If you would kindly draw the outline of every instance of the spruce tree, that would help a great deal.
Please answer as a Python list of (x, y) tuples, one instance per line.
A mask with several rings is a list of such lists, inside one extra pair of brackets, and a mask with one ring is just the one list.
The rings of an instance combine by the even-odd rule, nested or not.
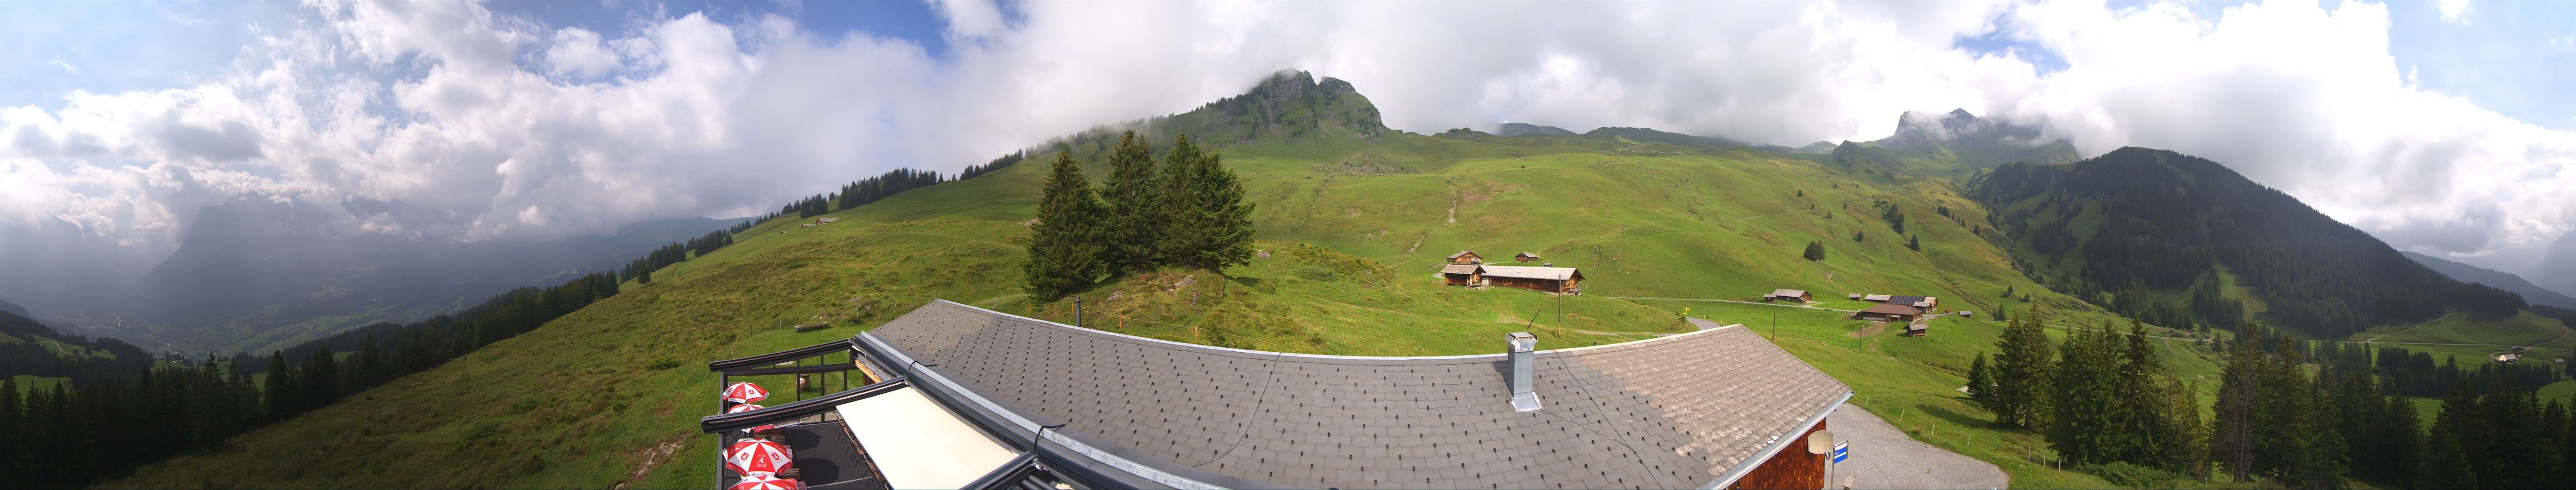
[(2069, 333), (2059, 352), (2060, 358), (2050, 371), (2050, 414), (2044, 435), (2058, 455), (2069, 464), (2095, 464), (2115, 461), (2120, 446), (2126, 446), (2133, 427), (2121, 427), (2119, 398), (2135, 394), (2123, 392), (2113, 369), (2119, 360), (2106, 331), (2093, 329), (2077, 329)]
[(1231, 171), (1222, 167), (1222, 157), (1190, 143), (1183, 135), (1165, 157), (1163, 176), (1165, 199), (1170, 212), (1159, 251), (1164, 260), (1175, 264), (1218, 271), (1250, 261), (1254, 231), (1249, 216), (1254, 206), (1244, 202), (1240, 179)]
[(1998, 343), (1998, 352), (1993, 359), (1994, 393), (1991, 400), (1998, 424), (2010, 427), (2035, 427), (2041, 422), (2049, 382), (2047, 375), (2054, 348), (2041, 327), (2039, 318), (2035, 315), (2028, 319), (2008, 323)]
[(1820, 261), (1826, 259), (1826, 253), (1820, 242), (1816, 241), (1811, 241), (1806, 247), (1802, 256), (1807, 260), (1814, 261)]
[(1132, 130), (1124, 133), (1109, 159), (1110, 172), (1102, 194), (1108, 213), (1106, 232), (1111, 238), (1103, 249), (1109, 253), (1107, 259), (1112, 274), (1152, 267), (1158, 261), (1157, 245), (1163, 241), (1161, 233), (1171, 218), (1163, 193), (1165, 189), (1157, 178), (1158, 171), (1150, 153), (1151, 147)]
[(1024, 285), (1030, 296), (1046, 301), (1052, 301), (1075, 289), (1092, 283), (1106, 272), (1107, 264), (1102, 261), (1103, 242), (1101, 224), (1104, 212), (1078, 163), (1066, 152), (1060, 151), (1044, 189), (1024, 271)]
[(1971, 402), (1991, 410), (1993, 406), (1992, 397), (1994, 393), (1992, 377), (1988, 366), (1987, 357), (1984, 352), (1979, 352), (1973, 359), (1968, 372), (1966, 382), (1966, 388)]
[(1921, 248), (1919, 240), (1919, 236), (1910, 236), (1906, 245), (1909, 249), (1920, 252)]
[(287, 363), (282, 351), (273, 351), (268, 361), (267, 377), (264, 384), (265, 398), (269, 418), (272, 422), (285, 420), (300, 412), (294, 390), (294, 378), (293, 367)]

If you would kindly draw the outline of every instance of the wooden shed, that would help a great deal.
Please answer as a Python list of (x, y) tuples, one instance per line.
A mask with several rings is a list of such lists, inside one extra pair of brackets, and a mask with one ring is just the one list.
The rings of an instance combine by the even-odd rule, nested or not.
[(1447, 262), (1455, 264), (1478, 264), (1482, 263), (1481, 257), (1470, 250), (1463, 250), (1447, 257)]
[(1763, 301), (1792, 301), (1801, 303), (1812, 301), (1812, 295), (1808, 292), (1803, 290), (1787, 289), (1776, 289), (1764, 297)]
[(1912, 323), (1907, 325), (1905, 332), (1906, 335), (1912, 337), (1924, 337), (1928, 335), (1928, 323)]
[(1874, 306), (1860, 311), (1855, 316), (1862, 319), (1866, 319), (1893, 322), (1912, 322), (1921, 317), (1924, 310), (1911, 306), (1892, 303), (1887, 303)]
[(1515, 262), (1530, 262), (1540, 260), (1540, 255), (1529, 252), (1522, 252), (1514, 256)]
[(1584, 278), (1577, 268), (1514, 266), (1499, 266), (1487, 265), (1482, 267), (1482, 273), (1485, 280), (1491, 284), (1564, 294), (1580, 294), (1580, 281)]
[(1447, 264), (1442, 267), (1441, 275), (1446, 285), (1457, 286), (1475, 286), (1480, 285), (1484, 282), (1481, 266), (1473, 264)]

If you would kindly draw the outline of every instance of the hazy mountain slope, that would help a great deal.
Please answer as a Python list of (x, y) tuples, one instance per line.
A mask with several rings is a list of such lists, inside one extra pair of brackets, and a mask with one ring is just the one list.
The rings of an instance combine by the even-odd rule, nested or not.
[(1877, 146), (1912, 153), (1934, 161), (1951, 161), (1970, 172), (1992, 168), (2010, 162), (2061, 163), (2079, 158), (2069, 141), (2046, 137), (2039, 126), (2014, 124), (1975, 116), (1961, 108), (1936, 116), (1907, 113), (1900, 116), (1900, 123), (1893, 136), (1872, 142)]
[(1523, 123), (1515, 123), (1507, 122), (1499, 125), (1495, 134), (1499, 136), (1510, 137), (1528, 135), (1553, 135), (1570, 136), (1578, 134), (1569, 130), (1551, 126), (1546, 126)]
[(34, 316), (29, 310), (20, 305), (3, 300), (0, 300), (0, 312), (4, 312), (9, 313), (23, 317), (33, 318)]
[(2517, 275), (2483, 268), (2413, 252), (2400, 251), (2408, 258), (2458, 281), (2481, 283), (2521, 295), (2528, 303), (2555, 306), (2565, 308), (2576, 308), (2576, 299), (2549, 289), (2537, 286)]
[[(2330, 338), (2339, 338), (2376, 325), (2428, 321), (2445, 313), (2445, 307), (2469, 309), (2491, 319), (2512, 316), (2523, 301), (2497, 289), (2460, 283), (2406, 258), (2372, 236), (2336, 221), (2275, 190), (2254, 183), (2215, 162), (2163, 150), (2123, 148), (2095, 158), (2059, 165), (2016, 163), (1999, 167), (1973, 185), (1975, 195), (1998, 213), (1998, 222), (2019, 254), (2051, 287), (2108, 302), (2123, 296), (2134, 298), (2131, 314), (2179, 314), (2155, 292), (2186, 291), (2222, 267), (2255, 291), (2271, 320)], [(2183, 305), (2199, 312), (2204, 305)]]
[(77, 225), (58, 219), (45, 219), (33, 224), (0, 223), (0, 257), (0, 296), (41, 311), (50, 318), (96, 314), (131, 306), (117, 300), (130, 297), (135, 278), (148, 269), (150, 262), (140, 253), (89, 233)]
[[(1951, 308), (2026, 315), (2033, 305), (2001, 298), (2007, 287), (2061, 310), (2054, 322), (2085, 325), (2109, 319), (2070, 299), (2044, 290), (2014, 271), (2004, 251), (1974, 236), (1984, 212), (1939, 180), (1882, 185), (1807, 162), (1750, 150), (1569, 137), (1462, 140), (1384, 132), (1351, 123), (1364, 97), (1313, 89), (1339, 82), (1296, 76), (1266, 93), (1323, 99), (1240, 99), (1241, 107), (1325, 107), (1263, 116), (1202, 111), (1133, 124), (1154, 134), (1223, 117), (1244, 125), (1217, 134), (1255, 135), (1218, 148), (1245, 183), (1265, 257), (1220, 277), (1201, 271), (1156, 271), (1084, 291), (1091, 326), (1168, 339), (1293, 351), (1369, 355), (1493, 353), (1498, 331), (1533, 330), (1549, 348), (1637, 337), (1579, 332), (1669, 332), (1682, 309), (1723, 322), (1769, 325), (1787, 349), (1854, 386), (1871, 409), (1977, 414), (1953, 393), (1971, 357), (1993, 344), (1993, 324), (1947, 317), (1935, 339), (1849, 335), (1865, 326), (1831, 311), (1616, 297), (1748, 299), (1780, 287), (1811, 289), (1830, 306), (1857, 307), (1840, 295), (1855, 291), (1935, 295)], [(714, 450), (693, 423), (707, 412), (714, 377), (697, 364), (847, 337), (937, 297), (1069, 322), (1069, 304), (1034, 305), (1019, 293), (1018, 273), (1045, 165), (1021, 163), (969, 180), (937, 184), (836, 214), (839, 223), (806, 228), (783, 219), (752, 228), (730, 246), (665, 269), (653, 281), (455, 361), (233, 441), (241, 450), (189, 456), (151, 466), (112, 486), (261, 486), (602, 487), (625, 481), (641, 487), (703, 487), (713, 481)], [(1569, 313), (1561, 324), (1553, 313), (1559, 297), (1505, 288), (1470, 290), (1438, 285), (1433, 261), (1467, 247), (1499, 260), (1522, 250), (1586, 271), (1585, 295), (1562, 298)], [(1930, 442), (2002, 465), (2026, 486), (2102, 487), (2099, 479), (2047, 469), (2006, 448), (2039, 445), (2029, 434), (1995, 431), (1971, 417), (1915, 417), (1894, 421)], [(2169, 345), (2181, 373), (2218, 375), (2188, 341)], [(1872, 201), (1893, 203), (1924, 250), (1907, 249)], [(1097, 130), (1061, 142), (1087, 158), (1099, 152)], [(1809, 240), (1830, 250), (1822, 263), (1798, 258)], [(834, 320), (842, 327), (796, 334), (789, 325)], [(1171, 289), (1190, 274), (1195, 285)]]
[(2533, 282), (2561, 294), (2576, 296), (2576, 232), (2570, 232), (2563, 235), (2552, 243), (2535, 269), (2535, 276), (2530, 278)]
[(375, 322), (405, 322), (447, 313), (512, 288), (555, 282), (583, 273), (612, 268), (657, 246), (723, 228), (725, 221), (698, 218), (654, 221), (622, 227), (617, 234), (552, 241), (447, 243), (339, 229), (347, 220), (313, 206), (255, 201), (240, 201), (205, 208), (184, 234), (181, 247), (140, 279), (142, 298), (131, 311), (147, 321), (110, 322), (94, 318), (78, 322), (86, 327), (127, 337), (156, 340), (191, 351), (261, 351)]

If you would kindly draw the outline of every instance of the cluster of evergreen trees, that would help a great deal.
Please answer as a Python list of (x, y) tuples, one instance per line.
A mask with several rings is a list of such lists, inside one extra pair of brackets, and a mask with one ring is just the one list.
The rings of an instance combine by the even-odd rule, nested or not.
[(957, 177), (958, 180), (970, 179), (978, 176), (1009, 167), (1025, 159), (1025, 151), (1003, 155), (982, 165), (970, 165), (962, 170)]
[[(2560, 402), (2539, 403), (2530, 389), (2559, 378), (2545, 366), (2488, 366), (2466, 371), (2447, 364), (2436, 371), (2429, 355), (2337, 343), (2298, 342), (2251, 325), (2234, 342), (2218, 344), (2229, 353), (2211, 420), (2203, 424), (2191, 386), (2166, 371), (2137, 323), (2122, 337), (2104, 328), (2072, 330), (2062, 345), (2051, 341), (2035, 321), (2010, 321), (1991, 360), (1981, 353), (1970, 365), (1970, 399), (1993, 412), (1996, 424), (2040, 431), (2062, 462), (2074, 468), (2132, 465), (2187, 478), (2204, 478), (2215, 467), (2241, 482), (2263, 479), (2294, 487), (2342, 488), (2348, 476), (2386, 486), (2424, 488), (2538, 488), (2576, 477), (2576, 426)], [(2445, 403), (2432, 430), (2425, 431), (2413, 401), (2401, 395), (2438, 381)]]
[(651, 284), (651, 274), (660, 269), (687, 260), (690, 256), (688, 247), (680, 243), (671, 243), (658, 248), (631, 262), (620, 271), (619, 277), (637, 281), (641, 284)]
[(2143, 326), (2133, 323), (2127, 336), (2115, 334), (2107, 323), (2098, 328), (2071, 331), (2062, 347), (2051, 341), (2041, 328), (2039, 315), (2025, 315), (2026, 320), (2009, 321), (1991, 365), (1982, 353), (1971, 362), (1969, 382), (1971, 400), (1993, 412), (1999, 425), (2036, 430), (2043, 435), (2064, 463), (2071, 466), (2127, 464), (2193, 476), (2203, 467), (2201, 445), (2205, 438), (2192, 388), (2175, 376), (2142, 334)]
[(944, 178), (936, 172), (899, 168), (882, 175), (859, 180), (844, 186), (835, 199), (839, 209), (847, 209), (875, 202), (899, 193), (913, 189), (944, 182)]
[(1191, 144), (1186, 136), (1180, 136), (1159, 164), (1152, 158), (1150, 146), (1131, 131), (1126, 133), (1109, 155), (1109, 176), (1105, 189), (1096, 191), (1068, 151), (1060, 151), (1045, 186), (1024, 269), (1024, 287), (1034, 297), (1051, 300), (1112, 275), (1164, 266), (1196, 267), (1217, 271), (1250, 261), (1253, 230), (1239, 177), (1222, 166), (1222, 156)]
[[(516, 336), (617, 292), (618, 280), (607, 274), (591, 274), (555, 287), (515, 289), (460, 313), (409, 324), (379, 324), (270, 353), (264, 365), (241, 353), (226, 363), (211, 356), (194, 368), (163, 365), (95, 379), (21, 397), (14, 381), (0, 382), (0, 475), (12, 475), (11, 483), (35, 487), (80, 487), (169, 456), (216, 447), (228, 436), (300, 415), (394, 379), (431, 368), (492, 342)], [(334, 351), (356, 350), (343, 360)], [(263, 384), (253, 375), (264, 372), (268, 375)]]

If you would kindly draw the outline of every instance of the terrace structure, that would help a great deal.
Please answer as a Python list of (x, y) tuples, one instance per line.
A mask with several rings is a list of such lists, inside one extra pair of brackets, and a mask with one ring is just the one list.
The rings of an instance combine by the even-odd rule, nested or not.
[(844, 438), (798, 446), (796, 466), (870, 470), (871, 479), (815, 482), (815, 488), (1730, 488), (1823, 488), (1823, 456), (1805, 451), (1808, 434), (1826, 429), (1826, 416), (1852, 396), (1850, 389), (1738, 325), (1605, 346), (1542, 350), (1536, 337), (1518, 333), (1496, 341), (1503, 353), (1459, 356), (1361, 357), (1265, 352), (1186, 344), (1081, 328), (938, 300), (854, 338), (709, 366), (773, 365), (783, 358), (846, 352), (850, 363), (831, 367), (865, 373), (863, 387), (770, 408), (705, 417), (702, 429), (723, 439), (739, 438), (740, 429), (833, 412), (838, 420), (782, 427)]

